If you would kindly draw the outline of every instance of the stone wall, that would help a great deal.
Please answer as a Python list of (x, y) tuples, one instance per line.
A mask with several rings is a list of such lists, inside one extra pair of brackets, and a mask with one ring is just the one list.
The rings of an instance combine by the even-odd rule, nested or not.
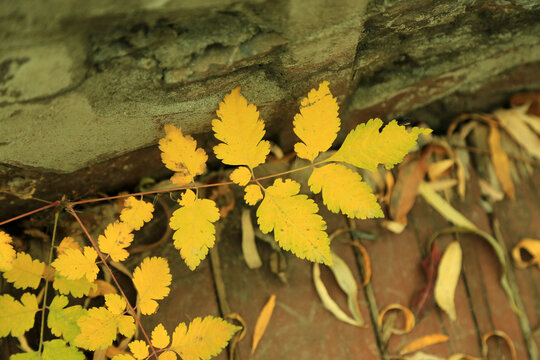
[[(413, 121), (424, 121), (436, 129), (443, 129), (450, 119), (461, 111), (486, 110), (504, 103), (512, 92), (540, 89), (540, 3), (534, 0), (493, 1), (361, 0), (275, 0), (145, 0), (77, 0), (19, 0), (1, 2), (0, 11), (0, 190), (28, 184), (37, 187), (40, 196), (52, 198), (75, 189), (82, 195), (81, 181), (86, 181), (83, 187), (109, 191), (123, 184), (132, 184), (143, 175), (158, 176), (164, 172), (158, 161), (154, 167), (148, 159), (158, 159), (155, 147), (164, 123), (172, 122), (199, 138), (208, 150), (214, 143), (208, 132), (218, 104), (224, 94), (240, 83), (248, 100), (256, 104), (267, 123), (270, 136), (287, 148), (293, 143), (290, 123), (302, 96), (323, 79), (329, 79), (333, 93), (339, 96), (344, 132), (375, 115), (384, 119), (400, 117)], [(141, 157), (148, 163), (141, 167)]]

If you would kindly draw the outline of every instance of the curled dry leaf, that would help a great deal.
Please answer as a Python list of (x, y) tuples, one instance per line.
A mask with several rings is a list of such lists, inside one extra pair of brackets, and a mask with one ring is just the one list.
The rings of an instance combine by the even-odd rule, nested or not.
[(251, 269), (261, 268), (262, 264), (256, 245), (255, 240), (255, 236), (253, 227), (251, 219), (251, 213), (249, 209), (243, 207), (241, 216), (242, 232), (242, 250), (246, 264)]
[(512, 252), (512, 256), (515, 262), (517, 267), (522, 268), (535, 264), (540, 267), (540, 240), (524, 238), (513, 248)]
[(422, 262), (422, 268), (426, 276), (427, 283), (425, 287), (418, 291), (411, 301), (411, 309), (418, 320), (422, 318), (426, 312), (432, 308), (433, 304), (433, 297), (435, 282), (437, 275), (438, 266), (441, 258), (441, 254), (436, 244), (433, 244), (430, 253)]
[(90, 289), (89, 297), (92, 297), (103, 296), (107, 294), (117, 294), (117, 291), (115, 287), (108, 282), (100, 279), (99, 279), (94, 282), (96, 286)]
[(264, 334), (273, 312), (275, 305), (275, 301), (276, 297), (273, 293), (268, 301), (264, 306), (259, 315), (257, 319), (254, 331), (253, 338), (251, 353), (252, 354), (254, 353), (261, 339)]
[[(402, 233), (405, 228), (406, 228), (407, 222), (404, 223), (400, 223), (396, 221), (386, 220), (382, 220), (381, 223), (382, 227), (396, 234), (398, 234)], [(406, 217), (405, 220), (406, 222)]]
[(383, 328), (384, 323), (383, 322), (385, 316), (389, 311), (393, 311), (397, 310), (402, 312), (405, 318), (405, 324), (403, 329), (397, 329), (392, 327), (390, 330), (391, 334), (401, 335), (411, 332), (415, 325), (415, 319), (414, 315), (411, 310), (406, 307), (399, 304), (391, 304), (384, 308), (380, 313), (377, 321), (379, 328)]
[(369, 255), (366, 250), (364, 246), (363, 246), (359, 243), (355, 241), (351, 241), (351, 245), (357, 248), (358, 248), (362, 255), (363, 261), (363, 280), (362, 287), (364, 287), (368, 285), (371, 279), (372, 270), (371, 269), (371, 263)]
[(358, 289), (356, 281), (350, 269), (344, 260), (336, 254), (332, 252), (332, 258), (334, 259), (334, 263), (330, 267), (337, 281), (339, 286), (346, 294), (348, 298), (348, 306), (352, 314), (354, 319), (361, 324), (363, 324), (363, 321), (359, 307), (357, 297), (358, 293)]
[(504, 193), (492, 186), (490, 183), (483, 179), (479, 178), (478, 182), (480, 189), (482, 195), (486, 197), (493, 202), (500, 201), (504, 198)]
[(422, 337), (413, 341), (404, 347), (400, 350), (399, 354), (402, 355), (408, 354), (429, 346), (448, 341), (448, 336), (441, 334), (431, 334)]
[(501, 147), (499, 128), (495, 124), (490, 124), (490, 134), (488, 140), (493, 164), (497, 178), (507, 196), (511, 199), (515, 199), (515, 191), (510, 172), (510, 163), (508, 157)]
[(511, 358), (513, 360), (517, 360), (517, 356), (516, 351), (514, 344), (512, 340), (505, 332), (499, 330), (495, 330), (487, 333), (483, 335), (482, 340), (482, 357), (487, 358), (489, 350), (487, 343), (488, 339), (492, 337), (499, 337), (505, 340), (506, 343), (510, 352)]
[(330, 296), (324, 284), (321, 279), (320, 274), (320, 268), (318, 263), (314, 263), (313, 268), (313, 278), (315, 287), (318, 294), (321, 299), (323, 306), (335, 316), (339, 320), (348, 324), (355, 326), (361, 327), (363, 324), (352, 318), (346, 314)]
[(386, 202), (386, 204), (390, 204), (391, 197), (394, 185), (395, 185), (395, 181), (394, 176), (393, 176), (391, 171), (386, 171), (385, 176), (386, 187), (386, 191), (384, 197), (384, 202)]
[(242, 330), (241, 331), (236, 333), (233, 338), (230, 342), (229, 356), (229, 360), (233, 360), (235, 357), (235, 352), (237, 344), (244, 338), (247, 331), (247, 327), (246, 323), (242, 317), (237, 313), (230, 313), (225, 316), (225, 319), (230, 320), (234, 320), (238, 321), (241, 325), (242, 326)]
[(442, 191), (447, 190), (459, 184), (457, 179), (442, 179), (440, 180), (432, 181), (425, 184), (428, 186), (432, 188), (433, 190), (438, 191)]
[(428, 171), (428, 176), (430, 180), (435, 181), (448, 174), (450, 170), (454, 165), (455, 163), (454, 159), (444, 159), (431, 164), (429, 164)]
[(540, 160), (540, 140), (536, 134), (528, 127), (523, 119), (526, 110), (523, 108), (515, 108), (513, 109), (500, 109), (495, 111), (494, 114), (505, 129), (522, 147), (526, 149), (528, 153)]
[(461, 271), (462, 259), (462, 251), (458, 241), (453, 241), (447, 248), (443, 255), (439, 265), (437, 279), (435, 284), (434, 293), (435, 299), (439, 307), (447, 313), (452, 321), (456, 321), (456, 314), (454, 298)]

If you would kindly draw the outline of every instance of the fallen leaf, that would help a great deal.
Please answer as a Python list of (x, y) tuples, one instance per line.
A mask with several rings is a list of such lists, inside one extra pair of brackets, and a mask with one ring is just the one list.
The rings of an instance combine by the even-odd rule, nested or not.
[(261, 339), (264, 334), (273, 312), (275, 306), (275, 302), (276, 296), (273, 294), (263, 308), (258, 316), (254, 330), (252, 346), (251, 353), (252, 354), (254, 353)]
[(347, 315), (337, 304), (330, 296), (324, 284), (321, 279), (320, 274), (320, 268), (318, 263), (313, 263), (313, 278), (315, 287), (318, 294), (322, 302), (324, 307), (329, 311), (339, 320), (348, 324), (355, 326), (361, 327), (363, 323), (361, 323)]
[(242, 232), (242, 250), (246, 264), (251, 269), (256, 269), (262, 267), (262, 262), (259, 255), (256, 245), (255, 240), (255, 236), (253, 227), (251, 219), (251, 213), (249, 209), (243, 207), (241, 216)]
[(366, 250), (364, 246), (363, 246), (359, 243), (355, 241), (351, 241), (351, 245), (357, 248), (358, 248), (362, 255), (363, 261), (363, 280), (362, 287), (364, 287), (368, 285), (371, 279), (372, 270), (371, 269), (371, 263), (369, 255)]
[(414, 352), (423, 348), (436, 344), (448, 341), (448, 336), (441, 334), (431, 334), (422, 337), (413, 341), (401, 349), (399, 353), (401, 355), (403, 355)]
[(500, 191), (487, 182), (486, 180), (480, 178), (479, 177), (478, 182), (480, 189), (482, 195), (485, 196), (494, 202), (503, 200), (504, 196), (504, 194)]
[(513, 248), (512, 252), (512, 256), (515, 262), (517, 267), (524, 268), (535, 264), (540, 267), (540, 240), (524, 238)]
[(117, 291), (115, 287), (108, 282), (100, 279), (99, 279), (94, 282), (95, 285), (97, 285), (90, 289), (89, 297), (95, 297), (104, 295), (109, 294), (117, 294)]
[(442, 177), (445, 176), (454, 165), (456, 160), (452, 159), (443, 159), (445, 160), (441, 160), (434, 163), (429, 164), (428, 171), (428, 177), (433, 181), (437, 180)]
[(484, 358), (487, 358), (489, 350), (487, 343), (488, 339), (492, 337), (499, 337), (505, 340), (511, 355), (511, 360), (517, 360), (517, 356), (515, 347), (511, 338), (504, 332), (499, 330), (495, 330), (487, 333), (482, 337), (482, 354)]
[(344, 291), (348, 298), (348, 305), (354, 319), (358, 322), (363, 325), (363, 321), (359, 307), (358, 302), (358, 289), (356, 281), (351, 271), (345, 261), (332, 251), (332, 257), (334, 261), (333, 265), (329, 267), (332, 271), (340, 288)]
[(383, 321), (385, 316), (389, 311), (393, 311), (397, 310), (403, 313), (405, 320), (405, 324), (403, 329), (397, 329), (392, 327), (390, 331), (392, 334), (401, 335), (408, 333), (414, 328), (415, 324), (415, 319), (414, 315), (411, 310), (406, 307), (399, 304), (390, 304), (382, 310), (379, 314), (377, 321), (379, 327), (382, 328), (384, 323)]
[(515, 199), (515, 191), (513, 182), (510, 173), (510, 165), (508, 157), (501, 147), (500, 138), (500, 134), (497, 126), (490, 124), (490, 133), (488, 141), (491, 153), (492, 162), (498, 179), (506, 195), (511, 199)]
[(442, 191), (447, 190), (459, 184), (457, 179), (440, 179), (442, 180), (438, 180), (425, 183), (434, 190), (437, 191)]
[(229, 356), (229, 360), (233, 360), (235, 357), (235, 352), (237, 344), (244, 338), (247, 331), (247, 326), (243, 318), (237, 313), (230, 313), (225, 316), (225, 319), (229, 320), (232, 319), (238, 321), (242, 326), (242, 330), (234, 335), (234, 338), (230, 341)]
[(532, 92), (530, 93), (520, 93), (515, 95), (511, 97), (510, 103), (512, 107), (517, 107), (523, 105), (527, 105), (528, 107), (527, 114), (534, 115), (540, 117), (540, 92), (536, 93)]
[(528, 153), (538, 159), (540, 159), (540, 140), (536, 134), (528, 127), (523, 119), (524, 112), (523, 109), (517, 108), (513, 109), (500, 109), (495, 111), (494, 114), (508, 133), (524, 148), (528, 151)]
[(430, 354), (429, 354), (422, 352), (418, 352), (413, 355), (404, 357), (403, 359), (406, 360), (446, 360), (445, 358)]
[(390, 204), (391, 197), (394, 185), (395, 185), (395, 181), (394, 177), (391, 172), (392, 171), (386, 171), (385, 177), (386, 187), (386, 191), (384, 196), (384, 200), (386, 204)]
[(431, 309), (434, 303), (433, 298), (435, 283), (437, 275), (438, 267), (441, 257), (441, 253), (434, 242), (431, 247), (431, 252), (422, 262), (422, 268), (426, 276), (427, 282), (426, 286), (418, 291), (413, 297), (411, 303), (411, 309), (418, 320), (422, 318), (427, 311)]
[(461, 271), (462, 259), (462, 251), (458, 241), (453, 241), (447, 248), (442, 257), (439, 266), (437, 279), (435, 284), (434, 293), (435, 299), (439, 307), (449, 315), (451, 321), (456, 321), (456, 314), (454, 298)]
[(403, 225), (403, 223), (400, 223), (396, 221), (388, 220), (382, 220), (381, 223), (382, 227), (396, 234), (401, 234), (406, 227), (407, 223), (406, 221)]

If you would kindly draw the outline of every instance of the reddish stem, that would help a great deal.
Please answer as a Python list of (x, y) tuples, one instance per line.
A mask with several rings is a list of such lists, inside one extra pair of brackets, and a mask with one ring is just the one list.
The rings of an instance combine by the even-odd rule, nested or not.
[(130, 312), (136, 321), (150, 347), (155, 358), (158, 359), (158, 355), (142, 325), (139, 318), (130, 303), (122, 288), (118, 282), (111, 269), (107, 263), (105, 258), (94, 241), (86, 228), (80, 219), (77, 215), (71, 204), (67, 206), (67, 207), (80, 225), (84, 232), (87, 237), (96, 251), (101, 260), (109, 272), (111, 276), (122, 295), (125, 300)]
[(4, 221), (0, 222), (0, 226), (1, 226), (8, 223), (22, 218), (33, 214), (52, 207), (56, 206), (61, 202), (57, 200), (57, 201), (54, 202), (39, 208), (22, 214)]

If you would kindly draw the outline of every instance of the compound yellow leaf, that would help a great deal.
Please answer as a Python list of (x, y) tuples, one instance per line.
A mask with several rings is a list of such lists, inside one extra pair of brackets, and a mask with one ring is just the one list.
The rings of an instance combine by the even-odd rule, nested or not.
[(5, 294), (0, 296), (0, 337), (4, 337), (10, 334), (15, 337), (20, 336), (33, 327), (35, 315), (38, 310), (38, 305), (36, 296), (29, 293), (24, 293), (21, 298), (20, 302), (14, 299), (11, 295)]
[(129, 255), (128, 251), (124, 249), (132, 243), (134, 236), (131, 232), (132, 230), (131, 226), (123, 222), (117, 221), (108, 225), (104, 232), (104, 235), (99, 235), (98, 242), (99, 248), (102, 253), (108, 254), (113, 261), (124, 261)]
[(283, 249), (292, 251), (296, 256), (315, 262), (331, 265), (330, 240), (325, 230), (326, 224), (321, 216), (317, 214), (318, 208), (314, 201), (310, 199), (305, 195), (298, 195), (300, 188), (300, 184), (290, 179), (284, 180), (277, 178), (273, 185), (265, 189), (265, 196), (257, 211), (258, 222), (262, 233), (268, 233), (273, 230), (275, 239)]
[(69, 237), (64, 237), (60, 243), (57, 249), (57, 253), (58, 255), (62, 254), (69, 248), (81, 250), (81, 248), (79, 244), (74, 240), (74, 238), (67, 236)]
[(160, 300), (169, 294), (169, 287), (172, 278), (170, 272), (167, 260), (165, 258), (157, 257), (150, 257), (143, 260), (139, 267), (136, 268), (133, 274), (133, 282), (139, 295), (139, 308), (142, 314), (147, 315), (156, 313), (158, 304), (155, 300)]
[(82, 316), (86, 315), (87, 311), (81, 305), (77, 305), (66, 307), (68, 304), (68, 298), (61, 295), (59, 296), (55, 296), (48, 308), (49, 312), (47, 320), (47, 325), (51, 330), (52, 334), (58, 337), (62, 337), (66, 341), (71, 343), (80, 333), (80, 329), (77, 322)]
[(248, 184), (251, 179), (252, 175), (250, 170), (246, 167), (242, 166), (234, 170), (230, 175), (230, 179), (235, 183), (241, 186), (244, 186)]
[(152, 332), (151, 337), (151, 341), (153, 346), (160, 349), (164, 348), (168, 346), (170, 341), (170, 338), (166, 330), (162, 324), (161, 323), (156, 326)]
[(170, 226), (175, 232), (173, 236), (175, 248), (179, 249), (182, 257), (190, 269), (194, 270), (207, 255), (209, 248), (214, 247), (215, 235), (215, 227), (213, 223), (220, 219), (219, 210), (213, 200), (207, 199), (198, 199), (192, 190), (187, 190), (178, 202), (182, 206), (174, 212), (170, 220)]
[(144, 359), (149, 355), (148, 346), (144, 341), (140, 340), (137, 340), (130, 342), (128, 346), (130, 350), (133, 354), (135, 358), (140, 359), (138, 360)]
[(251, 184), (253, 185), (248, 185), (245, 189), (245, 194), (244, 198), (245, 202), (249, 205), (254, 205), (260, 200), (263, 198), (263, 193), (262, 195), (261, 189), (259, 185)]
[(145, 222), (149, 222), (153, 216), (154, 207), (151, 203), (139, 200), (132, 196), (130, 196), (125, 200), (124, 207), (121, 212), (120, 216), (120, 220), (128, 225), (133, 229), (138, 230), (143, 226)]
[(320, 83), (318, 89), (313, 89), (309, 92), (307, 97), (302, 99), (301, 104), (300, 113), (295, 115), (293, 123), (295, 133), (302, 141), (295, 144), (295, 151), (299, 157), (312, 161), (321, 153), (329, 149), (335, 139), (340, 128), (340, 121), (338, 112), (339, 108), (335, 98), (332, 95), (329, 89), (329, 83), (325, 81)]
[(3, 277), (9, 282), (13, 283), (16, 288), (24, 289), (29, 287), (33, 288), (37, 288), (41, 280), (45, 266), (45, 264), (37, 259), (33, 260), (30, 255), (23, 252), (18, 252), (10, 270), (4, 272)]
[(180, 323), (176, 328), (174, 332), (170, 349), (178, 354), (184, 360), (207, 360), (214, 356), (218, 355), (232, 337), (241, 328), (227, 322), (220, 318), (216, 318), (208, 316), (203, 319), (199, 318), (195, 318), (189, 325), (189, 329), (184, 323)]
[(11, 236), (4, 232), (0, 230), (0, 271), (6, 271), (11, 269), (13, 265), (15, 259), (16, 253), (12, 245), (12, 240)]
[(239, 85), (225, 96), (223, 102), (220, 103), (217, 112), (218, 119), (212, 120), (212, 127), (216, 138), (222, 142), (213, 148), (217, 158), (221, 159), (223, 163), (230, 165), (245, 165), (252, 169), (265, 162), (267, 156), (270, 150), (270, 145), (268, 141), (262, 139), (265, 133), (263, 120), (259, 118), (259, 113), (254, 104), (248, 104), (246, 99), (241, 95)]
[(461, 271), (462, 259), (462, 250), (458, 241), (453, 241), (447, 248), (444, 253), (439, 264), (437, 277), (434, 290), (434, 296), (438, 306), (448, 314), (451, 321), (456, 321), (456, 313), (454, 299), (455, 292)]
[(338, 213), (341, 209), (341, 212), (351, 218), (357, 218), (361, 219), (372, 218), (379, 218), (384, 216), (381, 208), (376, 198), (368, 184), (362, 181), (362, 177), (356, 172), (349, 169), (341, 164), (330, 164), (314, 169), (308, 181), (311, 191), (316, 194), (322, 191), (323, 202), (331, 212)]
[(208, 157), (205, 151), (201, 148), (197, 149), (197, 142), (190, 136), (184, 136), (181, 130), (170, 124), (165, 125), (166, 136), (159, 141), (159, 147), (162, 152), (161, 157), (163, 162), (167, 168), (176, 172), (171, 179), (174, 184), (181, 186), (193, 182), (195, 176), (205, 173), (206, 167), (206, 162)]
[(374, 172), (379, 164), (384, 165), (387, 169), (391, 168), (396, 164), (402, 161), (404, 156), (416, 145), (418, 134), (429, 134), (433, 130), (414, 127), (409, 131), (403, 126), (398, 125), (395, 119), (386, 125), (381, 132), (379, 130), (383, 123), (381, 119), (376, 118), (358, 126), (348, 134), (340, 149), (328, 161), (342, 161), (348, 163), (357, 167), (366, 169)]
[(86, 247), (84, 247), (84, 255), (81, 250), (73, 249), (67, 249), (63, 254), (59, 255), (52, 265), (60, 274), (70, 280), (76, 280), (85, 277), (89, 282), (93, 282), (97, 277), (99, 269), (95, 262), (98, 253), (91, 247)]
[(126, 307), (126, 303), (125, 299), (121, 296), (117, 294), (106, 294), (105, 297), (105, 304), (109, 311), (115, 315), (118, 315), (123, 313)]

